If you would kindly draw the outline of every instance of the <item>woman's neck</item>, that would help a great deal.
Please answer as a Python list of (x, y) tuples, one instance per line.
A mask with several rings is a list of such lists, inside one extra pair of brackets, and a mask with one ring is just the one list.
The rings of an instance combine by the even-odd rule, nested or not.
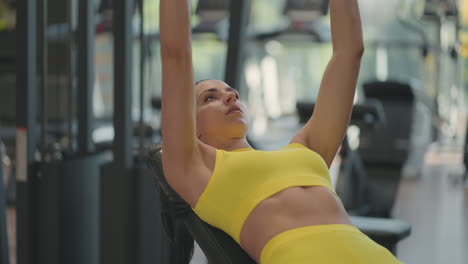
[(237, 149), (252, 148), (246, 139), (247, 138), (232, 138), (232, 139), (220, 141), (218, 142), (211, 142), (211, 144), (208, 144), (218, 149), (220, 149), (228, 151), (236, 150)]

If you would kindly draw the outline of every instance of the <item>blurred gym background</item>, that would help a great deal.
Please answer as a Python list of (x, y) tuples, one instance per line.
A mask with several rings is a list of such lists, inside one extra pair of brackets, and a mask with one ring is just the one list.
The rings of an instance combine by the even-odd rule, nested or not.
[[(161, 209), (158, 190), (146, 165), (148, 146), (161, 142), (160, 127), (161, 66), (159, 50), (159, 0), (0, 0), (0, 175), (3, 179), (0, 183), (0, 264), (7, 263), (168, 263), (168, 242), (160, 217)], [(467, 135), (468, 83), (468, 0), (359, 0), (365, 43), (354, 109), (346, 139), (331, 168), (332, 175), (338, 192), (350, 214), (377, 219), (398, 220), (407, 225), (405, 230), (382, 229), (392, 234), (394, 251), (403, 262), (410, 264), (468, 263), (468, 184), (466, 169), (468, 161)], [(249, 139), (257, 149), (270, 150), (284, 146), (311, 115), (323, 72), (332, 53), (328, 6), (328, 0), (193, 0), (193, 60), (196, 79), (221, 79), (238, 89), (252, 116)], [(203, 251), (197, 246), (192, 263), (206, 263)]]

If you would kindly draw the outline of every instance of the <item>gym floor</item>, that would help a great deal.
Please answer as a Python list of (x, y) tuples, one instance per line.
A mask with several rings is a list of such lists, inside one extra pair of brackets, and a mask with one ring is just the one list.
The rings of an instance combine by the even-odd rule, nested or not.
[(462, 183), (462, 174), (463, 170), (461, 165), (462, 153), (458, 151), (448, 149), (440, 150), (434, 145), (426, 157), (426, 163), (422, 177), (415, 180), (404, 180), (401, 185), (394, 211), (394, 217), (408, 221), (412, 226), (412, 233), (410, 237), (400, 242), (397, 253), (400, 260), (409, 264), (441, 264), (445, 263), (458, 264), (464, 264), (468, 262), (468, 207), (468, 185)]

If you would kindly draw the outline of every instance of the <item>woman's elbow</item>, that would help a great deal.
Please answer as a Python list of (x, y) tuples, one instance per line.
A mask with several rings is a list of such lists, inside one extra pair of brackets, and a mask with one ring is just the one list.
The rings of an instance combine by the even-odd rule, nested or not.
[(348, 46), (338, 49), (333, 50), (333, 57), (338, 58), (355, 61), (355, 60), (359, 60), (360, 61), (363, 55), (365, 50), (364, 45), (360, 44), (356, 45)]
[(361, 42), (357, 42), (352, 45), (348, 46), (345, 52), (346, 54), (347, 52), (348, 56), (359, 59), (363, 56), (365, 49), (364, 44)]
[(364, 54), (365, 50), (365, 47), (363, 43), (360, 43), (355, 49), (355, 53), (357, 57), (361, 58)]

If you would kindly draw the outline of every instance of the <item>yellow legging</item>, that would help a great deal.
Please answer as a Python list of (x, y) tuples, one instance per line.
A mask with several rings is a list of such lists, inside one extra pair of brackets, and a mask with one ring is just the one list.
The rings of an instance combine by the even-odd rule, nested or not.
[(261, 264), (337, 264), (402, 264), (388, 250), (374, 242), (354, 226), (337, 224), (335, 225), (322, 225), (302, 227), (286, 231), (277, 235), (266, 244), (261, 253)]

